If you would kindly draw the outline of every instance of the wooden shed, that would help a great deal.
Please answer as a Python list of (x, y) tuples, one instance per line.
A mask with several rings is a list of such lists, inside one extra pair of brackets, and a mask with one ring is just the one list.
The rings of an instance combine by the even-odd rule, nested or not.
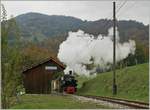
[(57, 73), (57, 74), (61, 72), (65, 69), (64, 65), (57, 60), (51, 57), (43, 61), (38, 64), (31, 66), (33, 67), (27, 68), (23, 71), (23, 81), (25, 89), (26, 94), (27, 93), (34, 94), (47, 94), (51, 92), (51, 81), (53, 80), (53, 76)]

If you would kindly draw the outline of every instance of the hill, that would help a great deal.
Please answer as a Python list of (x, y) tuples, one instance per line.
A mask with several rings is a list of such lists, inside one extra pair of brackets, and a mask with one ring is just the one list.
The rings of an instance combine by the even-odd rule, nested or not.
[(95, 78), (87, 81), (88, 82), (84, 82), (83, 87), (78, 90), (78, 94), (94, 95), (101, 96), (108, 96), (115, 97), (124, 98), (132, 100), (137, 100), (139, 101), (148, 102), (149, 98), (149, 64), (147, 63), (138, 65), (135, 66), (131, 66), (123, 69), (117, 70), (116, 75), (118, 90), (118, 92), (116, 96), (113, 96), (112, 93), (112, 76), (113, 76), (112, 72), (111, 72), (100, 74)]
[(77, 18), (72, 17), (68, 16), (63, 16), (53, 15), (51, 16), (43, 14), (37, 13), (26, 13), (28, 14), (23, 14), (16, 17), (16, 20), (19, 25), (22, 32), (22, 37), (25, 38), (31, 38), (35, 39), (42, 40), (49, 37), (55, 37), (65, 33), (71, 30), (75, 30), (75, 29), (79, 28), (80, 24), (82, 24), (83, 21)]
[[(81, 29), (88, 33), (90, 33), (96, 35), (101, 34), (105, 34), (105, 36), (108, 32), (108, 29), (112, 26), (113, 22), (114, 21), (106, 19), (102, 19), (95, 21), (84, 21), (78, 18), (73, 17), (69, 16), (55, 15), (48, 15), (37, 13), (30, 12), (30, 13), (23, 14), (16, 17), (15, 17), (21, 31), (21, 35), (23, 40), (27, 40), (35, 42), (36, 41), (45, 41), (43, 40), (47, 38), (58, 37), (67, 37), (68, 32), (71, 31), (76, 31), (79, 29)], [(123, 42), (129, 40), (129, 38), (131, 39), (135, 39), (139, 41), (144, 41), (144, 43), (148, 44), (148, 35), (149, 27), (148, 25), (146, 26), (142, 23), (132, 20), (121, 20), (117, 22), (119, 29), (121, 40)], [(107, 22), (109, 22), (108, 25), (107, 24), (106, 26)]]
[[(16, 17), (15, 18), (19, 28), (20, 32), (20, 37), (21, 37), (20, 41), (20, 46), (22, 49), (23, 53), (27, 51), (24, 50), (31, 50), (33, 46), (29, 46), (33, 44), (42, 50), (43, 49), (47, 51), (56, 58), (58, 52), (59, 46), (66, 38), (69, 31), (76, 31), (80, 29), (88, 33), (96, 35), (101, 34), (105, 35), (108, 33), (108, 29), (112, 26), (112, 20), (105, 19), (101, 19), (96, 21), (84, 21), (78, 18), (73, 17), (69, 16), (55, 15), (47, 15), (38, 13), (34, 13), (30, 12), (32, 13), (28, 13), (20, 15)], [(121, 42), (124, 42), (130, 40), (128, 39), (132, 39), (136, 41), (136, 51), (134, 56), (130, 56), (127, 60), (130, 60), (128, 65), (134, 65), (134, 63), (136, 59), (138, 64), (139, 63), (148, 62), (149, 56), (149, 25), (145, 25), (139, 22), (131, 20), (121, 20), (117, 22), (117, 23), (120, 34)], [(8, 36), (8, 42), (12, 48), (15, 43), (15, 35), (11, 32), (15, 32), (16, 28), (16, 27), (9, 26), (12, 28), (11, 31)], [(30, 56), (27, 54), (26, 58), (28, 59)], [(9, 23), (10, 19), (5, 23)], [(3, 23), (2, 23), (2, 29), (3, 27)], [(36, 58), (38, 56), (33, 56)], [(39, 59), (37, 60), (41, 60), (43, 59)]]

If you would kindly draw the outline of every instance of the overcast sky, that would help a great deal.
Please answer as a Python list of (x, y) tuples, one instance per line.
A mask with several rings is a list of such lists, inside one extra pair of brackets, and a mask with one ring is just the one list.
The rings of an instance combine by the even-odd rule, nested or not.
[[(73, 16), (81, 19), (84, 20), (92, 21), (97, 20), (103, 18), (109, 18), (109, 20), (112, 16), (112, 1), (2, 1), (7, 11), (7, 15), (9, 16), (11, 15), (15, 16), (29, 12), (37, 12), (50, 15), (60, 15)], [(120, 10), (117, 14), (117, 19), (129, 20), (130, 19), (139, 21), (144, 23), (145, 24), (149, 24), (150, 20), (150, 2), (148, 1), (127, 1), (126, 3), (123, 1), (117, 1), (117, 8), (121, 6), (121, 4), (125, 3), (125, 4)]]

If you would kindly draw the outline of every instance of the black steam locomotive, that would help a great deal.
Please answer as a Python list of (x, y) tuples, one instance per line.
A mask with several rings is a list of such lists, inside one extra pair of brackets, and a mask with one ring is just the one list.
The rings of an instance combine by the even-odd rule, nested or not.
[(72, 71), (69, 71), (69, 74), (67, 74), (61, 77), (60, 84), (61, 87), (64, 93), (65, 92), (70, 94), (74, 94), (77, 90), (77, 80), (75, 80), (75, 78), (72, 73)]

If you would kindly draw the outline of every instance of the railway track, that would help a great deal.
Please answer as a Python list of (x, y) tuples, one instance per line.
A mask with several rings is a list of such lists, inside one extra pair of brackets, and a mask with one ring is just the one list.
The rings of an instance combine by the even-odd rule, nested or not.
[(110, 97), (97, 96), (85, 95), (79, 95), (77, 96), (87, 97), (85, 98), (90, 98), (98, 100), (100, 100), (113, 103), (116, 104), (117, 104), (129, 107), (129, 108), (140, 109), (149, 109), (149, 103), (141, 102), (137, 101), (133, 101), (125, 99), (114, 98)]

